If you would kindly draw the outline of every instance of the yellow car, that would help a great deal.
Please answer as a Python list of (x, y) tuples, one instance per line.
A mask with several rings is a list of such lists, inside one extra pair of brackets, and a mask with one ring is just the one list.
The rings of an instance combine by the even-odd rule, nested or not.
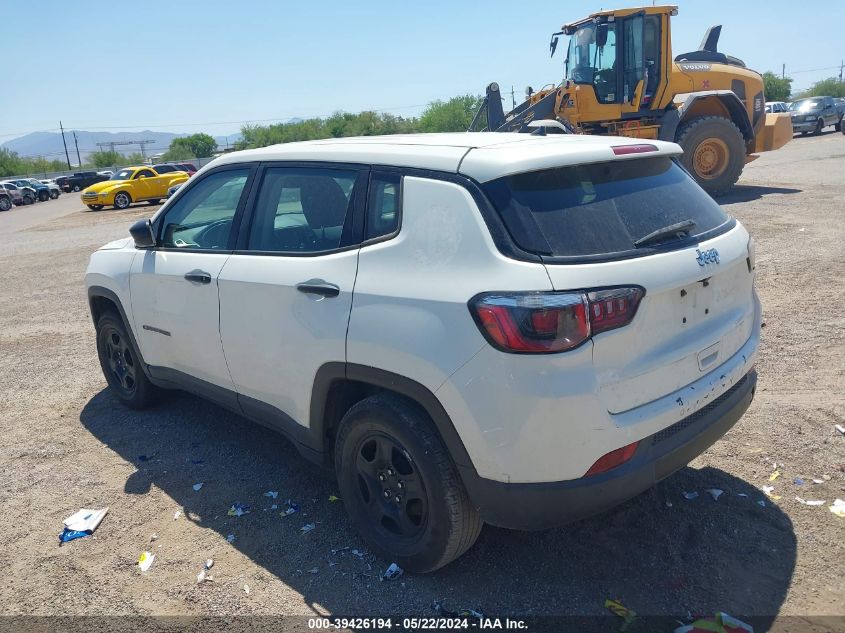
[(106, 206), (113, 206), (117, 209), (126, 209), (134, 202), (146, 201), (152, 204), (156, 204), (167, 196), (168, 189), (173, 186), (188, 181), (189, 173), (177, 171), (159, 175), (152, 167), (144, 166), (123, 168), (113, 174), (110, 179), (93, 184), (84, 190), (81, 195), (82, 202), (93, 210), (99, 210)]

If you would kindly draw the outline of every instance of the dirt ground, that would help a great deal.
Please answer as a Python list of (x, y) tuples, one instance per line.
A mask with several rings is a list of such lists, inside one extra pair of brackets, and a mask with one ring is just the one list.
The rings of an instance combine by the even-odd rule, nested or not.
[[(776, 616), (797, 626), (805, 620), (786, 616), (841, 616), (833, 622), (845, 623), (845, 521), (827, 510), (835, 498), (845, 498), (845, 438), (833, 426), (845, 423), (845, 314), (842, 285), (845, 274), (845, 136), (831, 132), (816, 138), (801, 138), (749, 165), (735, 192), (719, 201), (754, 234), (764, 321), (757, 396), (747, 414), (731, 432), (692, 464), (647, 493), (606, 514), (560, 529), (538, 533), (521, 533), (486, 527), (471, 552), (438, 573), (381, 583), (378, 575), (390, 562), (351, 552), (364, 547), (347, 520), (342, 503), (328, 500), (337, 489), (331, 475), (305, 462), (283, 438), (191, 396), (175, 393), (154, 409), (139, 413), (122, 408), (104, 391), (82, 279), (90, 252), (104, 242), (123, 236), (132, 220), (151, 214), (150, 207), (71, 214), (16, 228), (0, 214), (0, 500), (4, 521), (0, 563), (0, 612), (4, 615), (198, 615), (287, 614), (432, 615), (431, 602), (446, 599), (446, 609), (478, 608), (488, 615), (604, 615), (604, 599), (614, 598), (641, 614), (682, 616), (722, 611), (739, 616)], [(62, 519), (82, 507), (110, 509), (94, 537), (57, 545)], [(133, 564), (144, 549), (157, 555), (151, 570), (142, 574)], [(206, 559), (213, 558), (213, 582), (197, 585), (196, 576)], [(226, 516), (233, 502), (250, 504), (253, 512), (239, 518)], [(300, 513), (283, 518), (279, 512), (288, 497), (301, 506)], [(775, 502), (759, 490), (768, 483), (776, 462)], [(795, 496), (828, 502), (816, 507), (799, 504)], [(705, 489), (725, 490), (716, 502)], [(301, 526), (314, 522), (315, 530), (301, 535)], [(686, 500), (684, 492), (698, 491), (697, 499)], [(278, 490), (278, 500), (263, 494)]]

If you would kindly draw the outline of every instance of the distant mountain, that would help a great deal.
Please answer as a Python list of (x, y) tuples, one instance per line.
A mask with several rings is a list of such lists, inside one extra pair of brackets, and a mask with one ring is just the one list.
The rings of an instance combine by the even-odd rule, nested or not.
[[(145, 152), (149, 155), (165, 152), (174, 138), (189, 135), (186, 133), (154, 132), (146, 130), (139, 132), (98, 132), (76, 131), (79, 152), (83, 159), (93, 152), (111, 147), (98, 147), (96, 143), (149, 140), (154, 141), (145, 146)], [(51, 132), (35, 132), (6, 142), (0, 145), (25, 157), (64, 158), (64, 149), (61, 133)], [(65, 138), (72, 163), (77, 161), (73, 132), (65, 130)], [(116, 144), (114, 150), (127, 155), (141, 150), (139, 144), (122, 145)], [(216, 136), (216, 140), (219, 148), (225, 148), (227, 144), (227, 136)], [(228, 145), (232, 145), (242, 137), (239, 133), (228, 136)]]

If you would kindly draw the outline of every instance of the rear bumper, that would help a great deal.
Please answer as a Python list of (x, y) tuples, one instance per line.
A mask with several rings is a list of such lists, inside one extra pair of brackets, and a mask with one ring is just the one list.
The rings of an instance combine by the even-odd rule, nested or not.
[(467, 478), (467, 472), (462, 473), (470, 495), (486, 522), (501, 527), (524, 530), (539, 530), (561, 525), (602, 512), (639, 494), (686, 465), (722, 437), (743, 415), (753, 399), (757, 378), (756, 371), (752, 369), (727, 391), (709, 404), (669, 427), (641, 440), (634, 456), (623, 465), (606, 473), (572, 481), (512, 484), (476, 477)]
[(814, 119), (813, 121), (803, 122), (793, 122), (792, 125), (793, 132), (797, 133), (800, 132), (807, 132), (812, 131), (815, 129), (818, 119)]

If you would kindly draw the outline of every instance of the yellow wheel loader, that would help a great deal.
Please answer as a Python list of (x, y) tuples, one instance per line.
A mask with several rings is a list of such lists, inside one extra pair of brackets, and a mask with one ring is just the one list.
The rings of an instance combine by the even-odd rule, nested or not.
[(741, 60), (717, 51), (721, 25), (709, 28), (699, 49), (672, 58), (670, 19), (677, 14), (677, 6), (659, 6), (598, 12), (564, 27), (552, 36), (550, 47), (553, 56), (561, 36), (569, 36), (563, 83), (536, 91), (526, 89), (526, 101), (505, 115), (498, 84), (492, 83), (470, 129), (476, 129), (485, 110), (488, 130), (545, 133), (557, 132), (601, 134), (674, 141), (684, 149), (682, 163), (704, 189), (714, 196), (728, 191), (738, 179), (745, 163), (757, 158), (756, 153), (777, 149), (793, 138), (789, 114), (767, 114), (764, 110), (765, 97), (762, 75), (746, 68)]

